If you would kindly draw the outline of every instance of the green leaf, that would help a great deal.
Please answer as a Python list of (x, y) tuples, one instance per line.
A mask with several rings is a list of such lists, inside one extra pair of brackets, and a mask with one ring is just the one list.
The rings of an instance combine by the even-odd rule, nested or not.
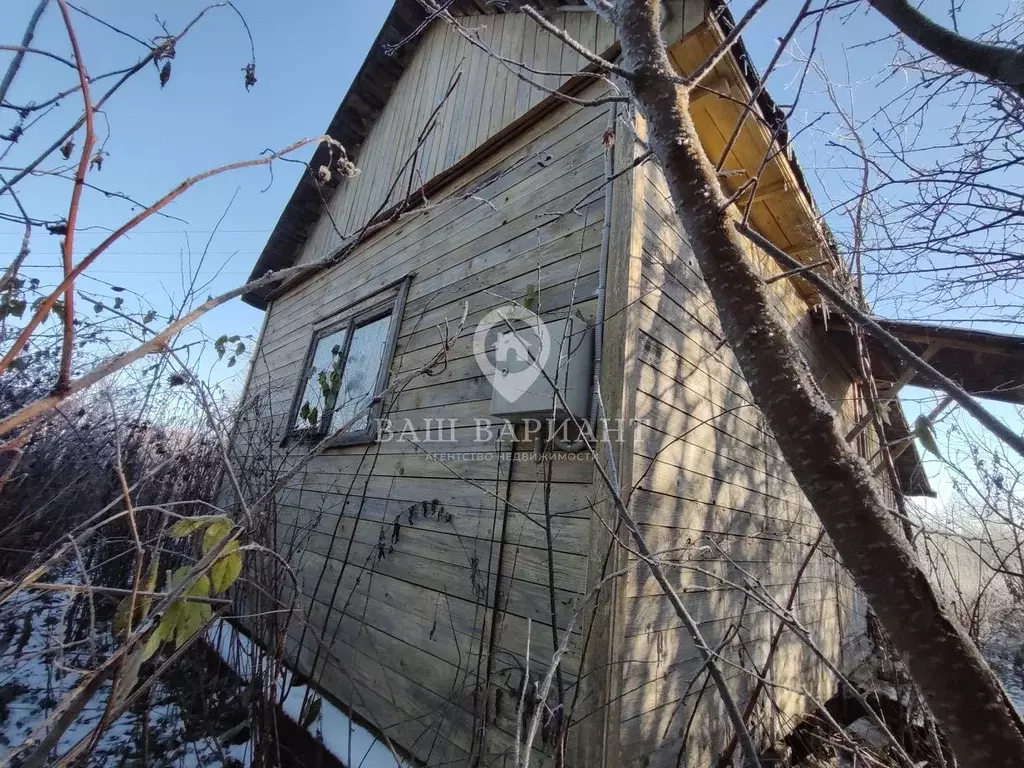
[(916, 419), (913, 434), (927, 451), (941, 459), (943, 458), (936, 441), (934, 427), (930, 419), (926, 415), (921, 415)]
[[(241, 572), (243, 563), (241, 554), (235, 550), (218, 560), (211, 569), (210, 574), (213, 592), (216, 594), (225, 593), (238, 578)], [(237, 542), (231, 542), (235, 549), (237, 549)]]
[(129, 624), (129, 612), (131, 605), (131, 595), (127, 595), (118, 604), (113, 622), (113, 630), (115, 635), (119, 635), (127, 632)]
[(143, 591), (150, 592), (155, 592), (156, 590), (159, 572), (159, 553), (154, 553), (151, 560), (147, 576), (142, 586)]
[(156, 312), (151, 310), (145, 314), (142, 320), (143, 324), (147, 324), (153, 321), (156, 317)]
[(149, 659), (159, 650), (166, 638), (168, 626), (166, 622), (166, 614), (151, 632), (143, 647), (142, 654), (142, 660), (145, 661)]
[(236, 357), (232, 356), (233, 357), (230, 357), (227, 363), (227, 367), (233, 367), (236, 363)]
[(318, 423), (319, 417), (318, 409), (314, 407), (310, 410), (307, 418), (310, 424), (314, 426)]
[(304, 420), (308, 420), (310, 409), (309, 403), (307, 402), (302, 405), (300, 409), (299, 414), (300, 419)]
[(193, 533), (206, 527), (216, 520), (216, 517), (206, 516), (200, 516), (180, 519), (171, 526), (168, 533), (172, 538), (177, 539), (185, 538)]
[(176, 622), (175, 647), (179, 648), (202, 628), (203, 624), (212, 617), (212, 607), (206, 603), (185, 603), (181, 606), (179, 616)]
[(197, 597), (206, 598), (210, 597), (211, 581), (208, 575), (201, 575), (185, 593), (187, 597)]
[(124, 299), (121, 297), (115, 297), (114, 301), (114, 305), (113, 305), (115, 310), (120, 309), (124, 302)]
[(213, 344), (218, 355), (218, 359), (222, 359), (226, 351), (226, 345), (228, 341), (227, 335), (221, 335)]
[[(132, 595), (126, 595), (118, 604), (113, 623), (113, 630), (115, 635), (125, 634), (129, 629), (129, 610), (132, 606)], [(152, 604), (153, 597), (136, 594), (134, 602), (134, 610), (131, 617), (130, 627), (134, 628), (145, 619)], [(146, 585), (140, 585), (140, 591), (154, 591)]]
[(181, 566), (173, 572), (170, 576), (166, 587), (168, 591), (173, 590), (177, 585), (181, 583), (188, 574), (191, 569), (189, 566)]
[(94, 312), (98, 314), (102, 312), (104, 308), (103, 304), (99, 302), (98, 302), (93, 305)]
[(220, 541), (230, 534), (233, 526), (229, 519), (222, 517), (219, 518), (208, 527), (204, 535), (201, 548), (202, 553), (205, 554), (215, 547)]
[(304, 710), (300, 719), (300, 723), (303, 728), (308, 729), (315, 723), (320, 714), (322, 706), (322, 698), (318, 696), (309, 700)]
[(162, 635), (163, 641), (172, 640), (176, 631), (177, 624), (181, 616), (181, 610), (184, 603), (180, 600), (174, 600), (168, 607), (158, 624), (158, 628)]
[(235, 355), (238, 356), (242, 355), (246, 351), (246, 347), (244, 343), (239, 342), (235, 348)]

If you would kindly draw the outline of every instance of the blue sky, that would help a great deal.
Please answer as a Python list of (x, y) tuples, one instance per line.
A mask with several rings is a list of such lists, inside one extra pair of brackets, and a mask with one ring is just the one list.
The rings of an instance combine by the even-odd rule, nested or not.
[[(898, 97), (917, 74), (892, 73), (890, 66), (897, 50), (891, 25), (864, 3), (835, 16), (822, 27), (816, 51), (842, 106), (857, 121), (863, 138), (870, 143), (876, 124), (869, 120), (879, 108)], [(797, 160), (806, 174), (820, 209), (827, 210), (860, 188), (860, 169), (851, 169), (851, 156), (835, 145), (853, 146), (851, 139), (828, 98), (822, 78), (813, 74), (806, 81), (789, 127), (795, 138)], [(956, 308), (941, 308), (917, 299), (925, 278), (915, 277), (884, 281), (872, 279), (869, 260), (866, 287), (873, 309), (881, 315), (907, 320), (955, 320), (958, 325), (999, 332), (1021, 333), (1020, 325), (987, 321), (1004, 317), (1004, 310), (994, 306), (1003, 303), (1020, 307), (1024, 302), (1018, 292), (994, 291), (986, 300), (971, 300)], [(764, 71), (775, 52), (777, 41), (802, 4), (801, 0), (772, 0), (748, 27), (743, 39), (757, 67)], [(811, 51), (811, 31), (809, 27), (797, 35), (788, 55), (784, 55), (776, 72), (768, 83), (774, 100), (784, 108), (794, 100), (807, 51)], [(959, 12), (956, 22), (963, 35), (979, 35), (996, 23), (999, 8), (1014, 8), (1014, 3), (969, 3), (970, 13)], [(947, 141), (949, 131), (956, 127), (956, 110), (933, 110), (919, 139), (922, 146)], [(922, 413), (930, 412), (942, 396), (936, 391), (909, 386), (900, 395), (911, 424)], [(951, 479), (942, 461), (925, 453), (925, 469), (944, 502), (952, 495)], [(925, 0), (917, 5), (940, 25), (952, 26), (948, 0)], [(1019, 431), (1024, 428), (1018, 409), (995, 401), (982, 401), (983, 405)], [(964, 448), (962, 441), (941, 423), (937, 427), (940, 446)], [(849, 232), (849, 217), (832, 214), (827, 222), (840, 237)], [(730, 4), (736, 19), (751, 5), (750, 0)], [(1013, 178), (1001, 177), (1002, 183), (1011, 183)], [(964, 323), (964, 319), (977, 318), (976, 323)]]
[[(147, 67), (113, 97), (98, 125), (101, 141), (110, 129), (102, 171), (90, 173), (87, 181), (146, 202), (157, 199), (186, 177), (224, 163), (252, 158), (267, 148), (280, 148), (300, 138), (318, 135), (327, 125), (391, 6), (384, 2), (249, 2), (240, 3), (255, 41), (258, 84), (247, 93), (241, 68), (250, 60), (249, 40), (237, 16), (228, 8), (212, 9), (179, 45), (168, 84), (161, 90), (156, 69)], [(237, 191), (199, 276), (212, 281), (202, 295), (215, 294), (243, 283), (294, 187), (300, 166), (277, 162), (271, 175), (265, 168), (240, 171), (211, 179), (190, 190), (166, 211), (177, 219), (153, 217), (111, 248), (89, 271), (80, 288), (109, 298), (115, 295), (101, 280), (136, 292), (163, 312), (182, 294), (182, 253), (200, 254), (212, 229)], [(192, 1), (165, 2), (110, 0), (84, 0), (81, 7), (144, 40), (163, 33), (153, 14), (176, 32), (206, 4)], [(86, 66), (93, 76), (133, 63), (147, 52), (142, 46), (74, 12), (73, 17)], [(76, 82), (74, 71), (55, 62), (29, 56), (7, 99), (16, 104), (45, 99)], [(130, 205), (87, 190), (79, 223), (96, 228), (76, 233), (76, 259), (102, 240), (105, 228), (116, 227), (133, 214)], [(31, 129), (0, 165), (18, 166), (53, 141), (81, 111), (81, 99), (72, 95)], [(69, 182), (27, 178), (17, 189), (31, 216), (48, 219), (67, 216)], [(210, 314), (200, 325), (207, 336), (257, 334), (263, 314), (236, 301)], [(53, 284), (60, 262), (58, 237), (34, 233), (27, 274)], [(33, 45), (64, 54), (71, 51), (58, 8), (50, 2)], [(5, 5), (5, 43), (16, 43), (36, 0), (13, 0)], [(13, 255), (20, 245), (21, 227), (5, 220), (0, 223), (0, 251)], [(239, 370), (220, 367), (213, 371), (214, 380), (236, 375)], [(126, 292), (124, 309), (143, 306), (140, 299)], [(9, 196), (3, 196), (0, 211), (14, 212)], [(0, 115), (4, 132), (10, 126), (12, 114)], [(63, 164), (58, 154), (41, 167)], [(101, 84), (94, 87), (94, 100), (105, 90)], [(5, 68), (10, 54), (2, 53), (0, 61)], [(307, 159), (311, 149), (295, 155)]]
[[(237, 16), (227, 7), (212, 10), (179, 45), (168, 84), (161, 90), (154, 67), (139, 74), (113, 98), (97, 126), (108, 153), (101, 171), (89, 174), (89, 182), (147, 201), (156, 199), (186, 177), (223, 163), (255, 157), (266, 148), (277, 148), (324, 130), (391, 7), (387, 0), (330, 2), (302, 0), (284, 5), (266, 0), (240, 2), (255, 43), (257, 85), (246, 93), (241, 68), (250, 60), (249, 41)], [(153, 217), (103, 256), (80, 286), (109, 301), (113, 295), (109, 283), (125, 288), (125, 309), (143, 314), (151, 303), (164, 314), (182, 292), (182, 258), (190, 249), (196, 259), (233, 195), (234, 200), (199, 272), (204, 281), (203, 298), (243, 283), (294, 187), (300, 166), (277, 162), (272, 175), (264, 168), (236, 172), (201, 183), (166, 211), (175, 218)], [(857, 117), (865, 117), (899, 87), (899, 79), (883, 82), (882, 73), (892, 56), (891, 42), (864, 49), (854, 45), (888, 35), (892, 31), (875, 13), (860, 8), (828, 24), (818, 47), (843, 99)], [(834, 146), (842, 133), (834, 117), (825, 117), (797, 137), (798, 157), (823, 207), (854, 180)], [(204, 6), (202, 2), (87, 0), (86, 9), (146, 41), (162, 33), (154, 15), (177, 31)], [(132, 63), (147, 52), (140, 44), (77, 13), (73, 15), (87, 68), (94, 75)], [(38, 101), (75, 82), (75, 72), (57, 63), (30, 56), (7, 98), (14, 103)], [(87, 191), (76, 238), (76, 259), (133, 212), (129, 204)], [(799, 0), (773, 0), (743, 37), (757, 66), (764, 68), (775, 49), (775, 41), (800, 5)], [(0, 164), (14, 167), (32, 157), (80, 113), (81, 100), (74, 94), (33, 126)], [(31, 215), (47, 219), (65, 216), (70, 183), (43, 178), (26, 180), (17, 188)], [(191, 337), (226, 334), (255, 335), (263, 315), (237, 301), (206, 316)], [(51, 284), (58, 273), (59, 239), (36, 231), (26, 273)], [(68, 55), (70, 47), (55, 3), (50, 4), (33, 45)], [(829, 107), (819, 82), (810, 81), (790, 126), (795, 132)], [(770, 84), (774, 99), (782, 105), (792, 99), (801, 64), (787, 55)], [(15, 42), (36, 0), (12, 0), (5, 9), (7, 34), (2, 42)], [(244, 367), (209, 366), (212, 352), (206, 344), (204, 369), (230, 391), (237, 391)], [(17, 252), (22, 230), (13, 222), (0, 222), (0, 248), (9, 255)], [(908, 389), (908, 412), (911, 418), (934, 402), (933, 393)], [(990, 23), (989, 11), (975, 9), (961, 21), (971, 33)], [(870, 286), (880, 311), (899, 314), (901, 307)], [(945, 23), (948, 3), (927, 0), (924, 7)], [(998, 413), (1019, 424), (1012, 409), (995, 406)], [(751, 0), (733, 3), (734, 15), (740, 16)], [(0, 201), (0, 212), (14, 212), (8, 195)], [(0, 115), (0, 127), (10, 128), (12, 113)], [(62, 164), (58, 156), (42, 164), (45, 169)], [(807, 51), (809, 35), (801, 34), (796, 41)], [(106, 89), (95, 85), (95, 98)]]

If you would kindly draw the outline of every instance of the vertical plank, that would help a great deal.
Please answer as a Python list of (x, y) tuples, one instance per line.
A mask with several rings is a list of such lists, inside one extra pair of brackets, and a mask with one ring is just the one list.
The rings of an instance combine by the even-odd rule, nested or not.
[[(535, 52), (532, 65), (535, 69), (542, 70), (547, 69), (548, 50), (553, 40), (547, 32), (537, 26), (535, 32), (534, 42)], [(529, 106), (534, 106), (542, 101), (547, 95), (546, 91), (542, 88), (531, 86)], [(547, 77), (535, 73), (530, 75), (531, 79), (540, 86), (546, 86)]]
[[(452, 52), (449, 42), (456, 31), (447, 24), (441, 23), (438, 38), (437, 47), (434, 52), (434, 56), (438, 61), (437, 73), (430, 100), (423, 118), (424, 123), (445, 97), (451, 75), (450, 71)], [(436, 117), (437, 126), (429, 137), (424, 148), (422, 166), (423, 184), (439, 171), (437, 160), (444, 127), (446, 112), (451, 106), (447, 101)]]
[[(544, 67), (548, 71), (554, 73), (545, 77), (544, 83), (545, 87), (549, 92), (558, 88), (562, 79), (561, 73), (563, 72), (562, 66), (563, 44), (555, 37), (548, 34), (549, 41), (546, 61)], [(551, 15), (550, 19), (554, 25), (564, 29), (568, 12), (559, 12)]]
[[(561, 60), (560, 69), (563, 74), (563, 80), (567, 79), (582, 68), (582, 57), (569, 46), (559, 41), (561, 46)], [(571, 39), (579, 41), (582, 13), (565, 13), (565, 31)]]
[[(435, 35), (440, 26), (436, 24), (423, 33), (415, 54), (402, 79), (406, 88), (402, 99), (390, 98), (383, 117), (394, 123), (394, 129), (387, 142), (382, 139), (374, 148), (379, 152), (374, 159), (387, 167), (387, 177), (376, 175), (366, 181), (370, 187), (362, 197), (361, 204), (354, 207), (348, 227), (352, 230), (365, 223), (366, 213), (377, 208), (385, 193), (372, 185), (379, 179), (385, 190), (394, 183), (415, 142), (419, 130), (418, 115), (422, 108), (422, 96)], [(405, 169), (396, 189), (402, 189), (397, 193), (400, 198), (407, 186), (410, 169)]]
[(464, 130), (467, 112), (467, 106), (472, 103), (471, 89), (471, 81), (474, 52), (462, 38), (457, 36), (453, 45), (456, 55), (455, 63), (460, 73), (460, 78), (455, 102), (450, 115), (450, 125), (445, 148), (445, 168), (451, 167), (461, 156), (460, 145), (460, 136)]
[[(486, 68), (486, 54), (460, 38), (460, 47), (466, 59), (465, 92), (462, 109), (459, 113), (458, 129), (449, 152), (449, 166), (466, 154), (474, 118), (479, 108), (478, 95)], [(466, 23), (478, 26), (479, 17), (471, 17)]]
[[(443, 45), (448, 26), (441, 21), (435, 21), (428, 31), (429, 37), (425, 46), (424, 57), (420, 65), (423, 70), (423, 76), (415, 92), (416, 106), (411, 115), (411, 132), (404, 155), (398, 162), (402, 162), (411, 155), (437, 102), (438, 79)], [(408, 188), (415, 189), (423, 184), (425, 164), (429, 157), (429, 151), (426, 144), (418, 151), (416, 162), (409, 169), (411, 184)]]
[[(608, 419), (622, 419), (623, 428), (610, 449), (621, 479), (632, 478), (633, 444), (633, 416), (635, 409), (637, 370), (637, 301), (640, 295), (643, 233), (641, 212), (644, 204), (645, 185), (642, 172), (635, 169), (617, 178), (611, 188), (613, 199), (606, 295), (606, 318), (602, 351), (601, 390)], [(619, 697), (622, 681), (619, 664), (625, 621), (625, 581), (620, 579), (608, 585), (597, 598), (584, 672), (588, 694), (597, 712), (579, 731), (579, 748), (586, 768), (608, 768), (619, 765)], [(596, 501), (591, 520), (587, 583), (589, 591), (601, 582), (607, 573), (619, 570), (627, 560), (626, 552), (615, 545), (610, 532), (618, 516), (611, 495), (599, 474), (595, 469), (593, 493)], [(639, 151), (635, 142), (623, 136), (620, 127), (614, 153), (614, 169), (624, 168), (633, 162)], [(602, 443), (598, 461), (607, 466), (608, 450)], [(638, 139), (645, 137), (644, 125), (639, 120), (635, 127)]]
[[(491, 125), (492, 111), (495, 101), (495, 90), (498, 82), (504, 83), (504, 77), (507, 73), (506, 67), (493, 57), (489, 57), (487, 75), (480, 96), (480, 115), (474, 139), (473, 146), (478, 146), (489, 136)], [(488, 43), (492, 51), (500, 49), (502, 35), (504, 26), (505, 16), (503, 14), (489, 17), (490, 33)]]
[[(468, 153), (473, 147), (477, 146), (481, 122), (485, 119), (484, 100), (493, 77), (495, 62), (486, 52), (477, 49), (480, 58), (478, 78), (474, 86), (473, 95), (473, 106), (468, 124), (468, 132), (464, 140), (462, 154)], [(493, 40), (493, 17), (484, 15), (478, 29), (481, 42), (489, 46)]]
[[(531, 67), (535, 66), (535, 58), (536, 44), (539, 28), (537, 24), (524, 16), (523, 42), (521, 54), (521, 59), (523, 63)], [(528, 82), (517, 78), (517, 90), (514, 117), (518, 117), (524, 114), (530, 106), (533, 88)], [(532, 79), (532, 74), (528, 71), (523, 71), (524, 76)]]
[[(510, 17), (513, 23), (506, 25), (509, 31), (505, 55), (512, 61), (526, 63), (523, 55), (524, 43), (528, 20), (524, 14), (517, 13)], [(516, 110), (518, 89), (522, 82), (515, 72), (510, 72), (506, 86), (501, 115), (496, 128), (492, 130), (492, 133), (513, 121), (517, 115)]]
[[(597, 33), (598, 15), (594, 13), (581, 14), (579, 37), (579, 42), (590, 51), (599, 54), (603, 51), (597, 47)], [(581, 61), (581, 66), (584, 66), (590, 62)]]
[[(501, 126), (505, 100), (505, 94), (510, 80), (515, 80), (514, 76), (506, 63), (500, 62), (492, 85), (492, 101), (486, 134), (479, 139), (480, 142), (484, 141), (495, 133)], [(509, 51), (511, 47), (511, 38), (517, 18), (521, 14), (501, 14), (500, 34), (495, 44), (495, 51), (502, 59), (509, 58)]]
[[(391, 109), (385, 108), (379, 120), (381, 127), (379, 131), (375, 128), (371, 135), (377, 139), (381, 148), (394, 147), (400, 144), (402, 132), (404, 128), (402, 121), (398, 118), (403, 108), (410, 109), (413, 96), (412, 89), (413, 74), (406, 72), (400, 80), (389, 100), (388, 106), (394, 103), (395, 107)], [(386, 186), (390, 186), (390, 182), (398, 171), (397, 153), (392, 153), (382, 160), (378, 154), (376, 162), (386, 162), (388, 166), (388, 181)], [(353, 231), (360, 223), (353, 221), (348, 221), (346, 231)], [(382, 198), (386, 195), (386, 190), (377, 194)], [(367, 197), (371, 193), (367, 189)]]
[(450, 166), (449, 153), (452, 137), (456, 131), (457, 116), (462, 107), (462, 98), (466, 89), (465, 66), (461, 45), (462, 39), (454, 29), (450, 29), (445, 44), (448, 57), (444, 87), (446, 88), (461, 68), (462, 75), (440, 117), (441, 123), (438, 140), (438, 149), (432, 167), (432, 177)]
[(599, 18), (597, 24), (597, 33), (596, 52), (601, 53), (608, 49), (617, 39), (617, 35), (614, 26), (603, 18)]

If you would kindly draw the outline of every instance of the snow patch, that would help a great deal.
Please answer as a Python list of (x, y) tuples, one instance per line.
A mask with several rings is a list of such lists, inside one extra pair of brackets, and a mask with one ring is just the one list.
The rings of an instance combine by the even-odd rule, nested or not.
[[(63, 652), (58, 650), (64, 642), (64, 620), (70, 598), (66, 595), (23, 592), (6, 605), (0, 615), (0, 764), (4, 763), (26, 738), (43, 725), (56, 706), (79, 682), (82, 669), (90, 666), (89, 649), (86, 642), (70, 643)], [(160, 679), (153, 686), (148, 714), (149, 736), (154, 750), (170, 747), (159, 754), (164, 763), (189, 768), (212, 768), (229, 765), (246, 766), (250, 765), (249, 743), (217, 746), (212, 738), (187, 741), (179, 708), (171, 702), (171, 693)], [(119, 764), (136, 756), (145, 713), (129, 711), (106, 728), (91, 756), (89, 765)], [(55, 752), (62, 754), (90, 735), (103, 716), (112, 685), (107, 681), (59, 740)], [(108, 633), (98, 626), (97, 656), (102, 659), (116, 644)]]
[[(334, 704), (313, 691), (310, 695), (321, 698), (320, 711), (307, 730), (335, 757), (345, 765), (354, 768), (412, 768), (413, 763), (398, 758), (385, 743), (367, 729), (352, 720)], [(264, 655), (261, 649), (227, 622), (221, 621), (208, 629), (206, 638), (209, 644), (242, 679), (247, 681), (251, 678), (254, 660), (263, 668)], [(293, 683), (293, 675), (285, 669), (279, 680), (278, 690), (289, 691), (280, 707), (296, 724), (300, 724), (302, 705), (307, 692), (307, 686)]]

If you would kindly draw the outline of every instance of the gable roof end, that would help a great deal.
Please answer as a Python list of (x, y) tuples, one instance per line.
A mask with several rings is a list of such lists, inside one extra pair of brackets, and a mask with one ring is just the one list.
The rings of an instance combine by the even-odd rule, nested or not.
[[(418, 41), (410, 40), (389, 55), (390, 48), (415, 34), (428, 15), (418, 0), (396, 0), (357, 74), (325, 132), (344, 146), (351, 160), (357, 160), (361, 148), (395, 87), (411, 61)], [(269, 272), (294, 265), (308, 236), (338, 184), (337, 173), (330, 183), (322, 185), (309, 173), (303, 172), (248, 279), (255, 280)], [(455, 0), (448, 8), (454, 15), (495, 14), (506, 12), (487, 0)], [(273, 286), (243, 294), (243, 301), (259, 309), (265, 309)], [(544, 8), (585, 5), (585, 0), (543, 0), (532, 4)], [(314, 153), (307, 167), (316, 168), (329, 162), (329, 150), (322, 144)], [(513, 11), (518, 3), (504, 4)]]

